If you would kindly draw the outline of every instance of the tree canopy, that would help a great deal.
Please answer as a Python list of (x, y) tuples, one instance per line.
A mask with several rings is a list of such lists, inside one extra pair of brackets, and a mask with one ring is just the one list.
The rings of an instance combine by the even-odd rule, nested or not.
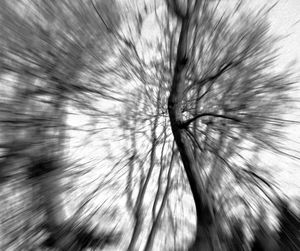
[(95, 249), (146, 250), (297, 250), (300, 246), (299, 219), (274, 176), (274, 167), (265, 163), (266, 156), (291, 159), (297, 163), (300, 157), (286, 129), (300, 123), (290, 117), (298, 112), (296, 93), (299, 84), (292, 66), (277, 67), (279, 37), (271, 32), (268, 14), (273, 8), (263, 8), (249, 13), (249, 3), (245, 1), (228, 2), (199, 0), (133, 1), (78, 0), (34, 1), (1, 1), (0, 15), (2, 26), (0, 33), (1, 56), (0, 61), (1, 86), (3, 90), (0, 112), (0, 178), (2, 207), (1, 211), (0, 247), (6, 250), (82, 250)]

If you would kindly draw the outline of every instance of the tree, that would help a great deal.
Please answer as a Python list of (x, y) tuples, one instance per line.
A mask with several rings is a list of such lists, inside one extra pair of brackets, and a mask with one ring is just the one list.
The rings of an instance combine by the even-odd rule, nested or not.
[[(105, 1), (76, 1), (30, 2), (30, 12), (25, 0), (16, 5), (19, 11), (14, 11), (10, 3), (4, 1), (2, 15), (5, 26), (1, 34), (2, 72), (17, 77), (12, 82), (17, 83), (16, 93), (12, 93), (12, 102), (5, 101), (6, 107), (1, 125), (12, 137), (3, 145), (17, 162), (30, 164), (15, 169), (23, 171), (30, 181), (35, 181), (35, 194), (48, 200), (35, 201), (36, 208), (41, 208), (46, 216), (44, 227), (49, 235), (43, 242), (44, 246), (67, 250), (80, 250), (89, 246), (95, 247), (114, 242), (114, 235), (102, 232), (97, 234), (90, 226), (82, 223), (82, 218), (89, 220), (101, 210), (102, 204), (95, 199), (105, 188), (108, 193), (123, 191), (117, 196), (109, 198), (124, 204), (123, 217), (128, 217), (132, 223), (125, 226), (130, 232), (123, 244), (128, 250), (175, 249), (203, 250), (236, 250), (249, 247), (251, 241), (245, 233), (245, 229), (256, 237), (258, 205), (268, 208), (278, 195), (259, 157), (268, 150), (289, 156), (280, 142), (284, 137), (284, 126), (294, 122), (285, 118), (284, 110), (293, 101), (289, 93), (294, 89), (288, 72), (274, 71), (276, 38), (268, 33), (267, 11), (248, 14), (240, 0), (232, 9), (218, 1), (178, 0), (141, 4), (131, 0), (129, 10), (123, 2), (124, 12), (119, 13)], [(96, 164), (101, 177), (96, 178), (96, 186), (88, 191), (79, 191), (86, 198), (76, 203), (70, 220), (65, 212), (62, 181), (68, 175), (78, 177), (89, 171), (91, 165), (75, 156), (68, 158), (66, 153), (67, 145), (73, 126), (67, 122), (70, 114), (77, 111), (84, 113), (92, 125), (88, 128), (89, 140), (96, 142), (94, 149), (101, 145), (100, 153), (105, 161)], [(156, 30), (151, 38), (145, 38), (143, 30), (150, 18)], [(11, 176), (5, 168), (3, 178), (20, 177), (15, 172)], [(108, 210), (114, 218), (115, 210), (106, 202)], [(72, 180), (73, 188), (81, 182)], [(8, 157), (2, 166), (9, 167)], [(59, 237), (68, 233), (64, 239)]]
[[(73, 107), (91, 110), (94, 105), (89, 102), (89, 95), (105, 97), (105, 85), (95, 81), (94, 74), (101, 71), (107, 72), (107, 66), (103, 63), (107, 54), (106, 47), (110, 40), (109, 34), (103, 33), (107, 26), (108, 19), (111, 30), (118, 26), (118, 16), (114, 8), (108, 7), (106, 2), (56, 1), (49, 2), (25, 1), (2, 1), (1, 6), (1, 18), (3, 26), (1, 33), (1, 74), (6, 74), (17, 79), (12, 91), (12, 99), (7, 104), (12, 103), (2, 111), (3, 117), (1, 124), (7, 131), (11, 131), (12, 137), (2, 146), (8, 153), (1, 168), (6, 177), (15, 178), (20, 172), (25, 174), (30, 181), (36, 194), (42, 200), (34, 200), (35, 209), (42, 207), (46, 214), (46, 226), (52, 240), (56, 240), (57, 231), (61, 228), (70, 230), (62, 199), (63, 188), (61, 184), (62, 174), (66, 171), (63, 153), (66, 141), (66, 119), (68, 115), (67, 107), (71, 102)], [(20, 163), (26, 162), (26, 166), (19, 166), (16, 171), (8, 169), (10, 165), (5, 163), (18, 158)], [(72, 238), (79, 237), (83, 233), (88, 237), (88, 231), (74, 229)], [(100, 20), (98, 8), (106, 12), (106, 20)], [(51, 243), (55, 246), (65, 245), (63, 240)], [(78, 242), (77, 247), (73, 247), (73, 251), (84, 244)], [(97, 243), (90, 233), (91, 243)], [(85, 85), (88, 78), (90, 85)], [(115, 1), (109, 4), (115, 6)], [(63, 250), (69, 248), (60, 246)], [(108, 235), (107, 239), (112, 239)]]
[[(249, 175), (255, 179), (259, 178), (252, 166), (236, 169), (228, 161), (229, 155), (225, 160), (213, 146), (215, 137), (223, 140), (224, 134), (229, 140), (227, 148), (233, 148), (231, 155), (240, 155), (240, 147), (248, 141), (255, 145), (274, 148), (274, 134), (279, 133), (278, 125), (268, 123), (268, 121), (283, 121), (277, 117), (284, 108), (278, 101), (283, 100), (288, 100), (288, 92), (291, 87), (285, 74), (278, 74), (270, 71), (274, 58), (273, 52), (270, 45), (275, 41), (267, 32), (268, 25), (262, 16), (253, 17), (249, 15), (244, 18), (238, 18), (236, 22), (229, 20), (229, 16), (224, 15), (219, 17), (214, 4), (198, 1), (183, 2), (179, 1), (168, 1), (168, 6), (180, 23), (180, 29), (177, 47), (176, 60), (168, 104), (169, 113), (173, 134), (188, 178), (197, 212), (197, 228), (194, 241), (189, 250), (213, 250), (213, 237), (216, 233), (215, 224), (215, 206), (212, 198), (205, 188), (205, 168), (200, 161), (204, 146), (202, 148), (201, 134), (197, 130), (191, 131), (192, 124), (200, 130), (206, 123), (206, 127), (213, 125), (212, 143), (208, 145), (210, 153), (223, 161), (223, 167), (229, 168), (233, 175), (239, 183)], [(214, 185), (220, 185), (220, 176)], [(208, 180), (214, 178), (216, 174), (212, 177), (208, 176)], [(229, 139), (237, 137), (237, 141)], [(214, 173), (214, 169), (209, 172)]]
[(289, 204), (285, 201), (280, 199), (279, 204), (279, 227), (278, 236), (279, 240), (278, 242), (280, 246), (281, 249), (290, 250), (296, 250), (300, 245), (300, 223), (299, 212), (298, 215), (289, 208)]
[[(272, 70), (276, 58), (274, 45), (277, 39), (268, 33), (268, 24), (266, 20), (267, 10), (257, 14), (244, 14), (242, 2), (238, 2), (231, 13), (221, 12), (217, 2), (185, 1), (167, 1), (168, 13), (161, 9), (162, 15), (155, 11), (156, 19), (164, 36), (153, 43), (130, 38), (124, 39), (128, 46), (124, 59), (127, 71), (133, 72), (135, 78), (145, 85), (145, 89), (154, 89), (151, 74), (166, 84), (166, 95), (169, 91), (168, 108), (173, 135), (193, 194), (197, 215), (197, 229), (195, 235), (195, 240), (190, 249), (213, 249), (216, 243), (219, 249), (223, 246), (218, 227), (230, 222), (232, 215), (228, 214), (229, 209), (239, 206), (248, 214), (252, 214), (253, 199), (258, 205), (263, 200), (273, 201), (277, 195), (258, 159), (261, 152), (268, 150), (287, 155), (279, 141), (285, 137), (282, 133), (284, 126), (293, 122), (284, 118), (284, 111), (292, 100), (289, 94), (293, 87), (288, 72), (277, 72)], [(143, 52), (138, 50), (139, 47), (153, 49), (156, 53), (147, 58)], [(136, 30), (144, 23), (143, 15), (138, 14), (140, 18)], [(232, 183), (226, 195), (223, 190), (228, 182)], [(161, 115), (165, 114), (164, 106)]]

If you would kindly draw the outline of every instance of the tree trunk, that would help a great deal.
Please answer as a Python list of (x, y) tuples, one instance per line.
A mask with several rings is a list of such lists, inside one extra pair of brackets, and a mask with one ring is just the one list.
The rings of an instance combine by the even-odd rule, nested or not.
[[(163, 196), (160, 206), (159, 210), (154, 220), (145, 246), (144, 251), (148, 251), (152, 250), (153, 244), (154, 244), (154, 240), (160, 224), (163, 213), (163, 211), (166, 205), (170, 191), (171, 187), (171, 176), (173, 167), (174, 155), (174, 146), (173, 144), (172, 151), (173, 149), (172, 156), (170, 162), (167, 178), (167, 183)], [(158, 182), (162, 182), (161, 180)]]
[(67, 216), (64, 208), (63, 197), (62, 199), (63, 190), (60, 182), (58, 170), (54, 170), (41, 177), (39, 187), (40, 195), (44, 196), (43, 197), (43, 204), (45, 211), (46, 209), (47, 224), (51, 229), (55, 229), (59, 226), (63, 225), (67, 218)]
[(203, 181), (200, 175), (193, 151), (192, 145), (187, 133), (186, 129), (182, 127), (183, 118), (181, 110), (184, 95), (186, 72), (187, 74), (188, 52), (188, 32), (190, 19), (188, 15), (182, 19), (182, 21), (179, 40), (177, 50), (177, 55), (174, 73), (168, 104), (168, 109), (173, 135), (182, 159), (183, 165), (189, 182), (195, 205), (197, 218), (196, 227), (196, 232), (194, 238), (194, 243), (190, 246), (189, 250), (207, 250), (205, 251), (213, 250), (210, 240), (211, 232), (213, 229), (213, 216), (210, 209), (209, 201), (205, 192)]

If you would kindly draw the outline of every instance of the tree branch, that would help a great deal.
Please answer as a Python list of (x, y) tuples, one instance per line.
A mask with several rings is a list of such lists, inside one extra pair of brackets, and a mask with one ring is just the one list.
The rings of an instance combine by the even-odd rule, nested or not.
[(231, 68), (236, 66), (242, 62), (242, 60), (239, 60), (235, 61), (231, 61), (226, 64), (221, 65), (215, 74), (205, 77), (205, 78), (198, 81), (194, 81), (194, 83), (188, 87), (185, 91), (185, 93), (192, 89), (194, 86), (199, 85), (204, 85), (210, 82), (211, 82), (211, 84), (208, 89), (198, 100), (199, 100), (204, 96), (205, 96), (210, 89), (213, 83), (213, 81), (217, 80), (221, 75)]
[(226, 115), (211, 113), (207, 112), (209, 113), (203, 113), (199, 114), (192, 118), (182, 122), (180, 126), (181, 128), (185, 128), (191, 123), (199, 118), (206, 116), (216, 117), (226, 119), (231, 120), (235, 122), (239, 122), (238, 123), (242, 122), (239, 118), (227, 115)]
[(177, 1), (175, 0), (166, 0), (167, 7), (174, 12), (174, 13), (177, 17), (181, 19), (185, 18), (185, 14), (186, 15), (180, 7)]

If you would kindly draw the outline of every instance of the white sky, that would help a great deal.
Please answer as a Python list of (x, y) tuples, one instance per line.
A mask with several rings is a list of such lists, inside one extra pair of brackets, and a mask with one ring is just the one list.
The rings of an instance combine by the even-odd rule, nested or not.
[[(299, 78), (300, 74), (297, 73), (300, 71), (300, 0), (281, 0), (274, 9), (270, 12), (271, 27), (272, 31), (278, 34), (283, 35), (287, 35), (289, 36), (282, 40), (280, 53), (279, 64), (281, 63), (286, 64), (291, 61), (295, 59), (297, 60), (297, 63), (293, 65), (298, 76), (298, 81), (300, 84)], [(281, 186), (289, 196), (299, 196), (300, 192), (300, 172), (299, 161), (290, 161), (279, 160), (280, 165), (277, 170), (273, 170), (277, 173), (278, 180)], [(290, 133), (295, 141), (300, 142), (300, 126), (293, 126)], [(295, 144), (295, 150), (300, 150), (298, 145)], [(261, 2), (266, 2), (265, 0)], [(299, 113), (298, 118), (299, 120)], [(300, 92), (299, 95), (300, 98)]]
[(289, 61), (295, 58), (300, 62), (300, 0), (281, 0), (278, 4), (272, 11), (270, 14), (272, 25), (272, 30), (277, 33), (283, 35), (290, 35), (282, 41), (282, 57), (284, 61)]

